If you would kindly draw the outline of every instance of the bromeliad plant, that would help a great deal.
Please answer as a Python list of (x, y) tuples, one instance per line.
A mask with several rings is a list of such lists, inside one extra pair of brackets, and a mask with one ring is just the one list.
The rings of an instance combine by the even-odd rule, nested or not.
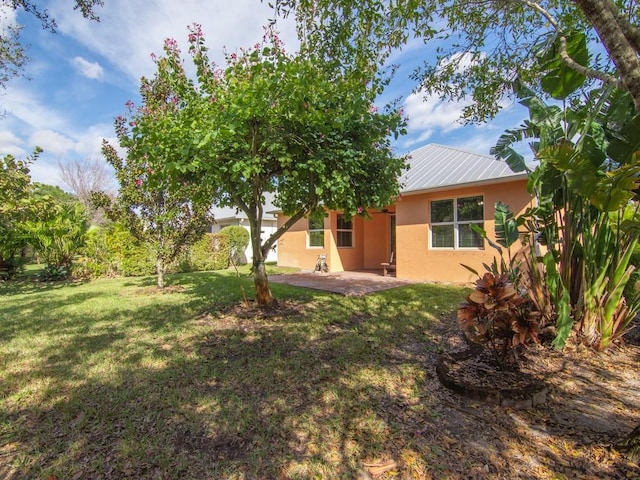
[(458, 310), (457, 315), (460, 326), (466, 337), (470, 342), (489, 346), (499, 364), (504, 368), (512, 368), (517, 367), (519, 350), (530, 342), (539, 342), (538, 338), (540, 313), (536, 310), (532, 302), (517, 292), (507, 274), (498, 275), (487, 271), (477, 282), (475, 290), (467, 296), (466, 302), (462, 304)]

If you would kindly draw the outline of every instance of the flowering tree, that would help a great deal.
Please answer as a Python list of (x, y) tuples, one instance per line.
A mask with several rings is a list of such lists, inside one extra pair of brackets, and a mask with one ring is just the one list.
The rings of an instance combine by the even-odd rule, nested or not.
[(120, 115), (115, 121), (115, 129), (121, 146), (126, 152), (125, 158), (121, 157), (113, 146), (104, 141), (103, 152), (107, 161), (115, 170), (117, 180), (120, 186), (118, 195), (114, 200), (103, 192), (94, 192), (91, 199), (94, 206), (103, 208), (111, 220), (122, 222), (137, 239), (149, 246), (155, 259), (158, 288), (164, 288), (164, 276), (167, 265), (185, 248), (198, 239), (213, 219), (209, 213), (209, 206), (196, 203), (191, 199), (198, 198), (198, 183), (184, 184), (177, 188), (170, 188), (170, 181), (158, 168), (164, 165), (191, 161), (191, 154), (178, 145), (171, 145), (165, 139), (170, 118), (178, 111), (175, 94), (171, 92), (168, 85), (156, 79), (151, 81), (143, 78), (141, 90), (144, 105), (137, 109), (132, 102), (127, 102), (128, 119)]
[[(164, 57), (156, 59), (157, 69), (155, 82), (171, 85), (171, 102), (177, 109), (169, 129), (149, 142), (148, 158), (161, 159), (157, 152), (179, 148), (184, 154), (167, 159), (161, 166), (176, 188), (182, 188), (183, 182), (207, 185), (205, 198), (219, 205), (235, 207), (245, 213), (249, 219), (253, 257), (253, 272), (258, 304), (265, 305), (272, 303), (264, 262), (266, 255), (281, 235), (305, 215), (321, 212), (323, 208), (338, 209), (352, 216), (367, 207), (385, 206), (399, 193), (397, 179), (406, 162), (392, 153), (389, 136), (402, 134), (405, 122), (401, 114), (390, 107), (382, 113), (371, 106), (381, 87), (366, 70), (341, 68), (321, 62), (317, 57), (287, 54), (276, 34), (267, 30), (262, 42), (249, 49), (226, 55), (227, 68), (219, 68), (209, 60), (202, 33), (198, 25), (194, 25), (189, 34), (190, 53), (197, 70), (197, 81), (192, 81), (185, 72), (180, 52), (174, 40), (165, 42)], [(261, 238), (264, 196), (268, 192), (273, 193), (275, 205), (291, 218), (262, 243)]]

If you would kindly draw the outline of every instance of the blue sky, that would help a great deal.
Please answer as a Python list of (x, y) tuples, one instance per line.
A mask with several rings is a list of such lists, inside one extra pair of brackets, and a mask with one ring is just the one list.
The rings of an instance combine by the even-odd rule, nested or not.
[[(143, 2), (128, 0), (106, 0), (104, 8), (96, 10), (102, 20), (98, 23), (89, 21), (70, 8), (68, 0), (41, 1), (59, 24), (56, 35), (42, 30), (36, 21), (28, 15), (0, 15), (0, 19), (24, 25), (23, 40), (30, 45), (28, 52), (31, 59), (26, 68), (27, 78), (14, 79), (0, 96), (0, 111), (5, 111), (5, 117), (0, 119), (0, 155), (26, 156), (38, 144), (45, 151), (31, 168), (32, 180), (68, 188), (60, 179), (58, 163), (70, 159), (102, 159), (100, 148), (103, 137), (115, 143), (113, 119), (124, 112), (127, 100), (138, 102), (139, 79), (143, 75), (152, 76), (154, 71), (151, 53), (161, 54), (164, 38), (175, 38), (186, 52), (187, 26), (196, 21), (202, 25), (212, 59), (223, 65), (223, 49), (230, 51), (253, 45), (262, 38), (264, 26), (273, 15), (266, 2), (258, 0), (236, 0), (229, 2), (194, 0), (147, 0)], [(527, 114), (522, 107), (509, 106), (492, 122), (477, 126), (463, 126), (458, 120), (463, 105), (413, 93), (416, 84), (408, 76), (434, 49), (416, 40), (394, 55), (393, 61), (401, 66), (384, 98), (401, 97), (404, 109), (409, 118), (409, 133), (394, 143), (397, 153), (402, 154), (429, 143), (438, 143), (486, 154), (504, 130), (519, 125)], [(297, 43), (294, 24), (290, 21), (278, 20), (278, 28), (286, 45), (293, 51)]]

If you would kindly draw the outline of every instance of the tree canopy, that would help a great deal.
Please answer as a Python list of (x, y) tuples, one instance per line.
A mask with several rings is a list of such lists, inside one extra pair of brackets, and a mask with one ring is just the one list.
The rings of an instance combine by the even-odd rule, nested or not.
[[(415, 74), (415, 79), (424, 91), (455, 99), (465, 98), (470, 102), (462, 114), (468, 121), (480, 121), (494, 116), (500, 109), (505, 97), (512, 94), (512, 84), (517, 80), (529, 85), (549, 74), (559, 77), (565, 68), (591, 79), (614, 85), (630, 92), (635, 101), (636, 109), (640, 109), (640, 13), (637, 2), (632, 0), (475, 0), (455, 0), (380, 2), (376, 0), (278, 0), (279, 11), (287, 14), (294, 12), (299, 21), (300, 35), (312, 51), (320, 51), (342, 63), (356, 57), (361, 64), (380, 65), (386, 62), (391, 51), (415, 38), (438, 45), (435, 56), (425, 59), (424, 64)], [(603, 52), (584, 55), (586, 45), (593, 46), (599, 43), (604, 47)]]
[[(186, 74), (181, 53), (172, 39), (166, 42), (164, 56), (155, 60), (158, 70), (153, 80), (143, 79), (143, 90), (159, 84), (168, 85), (164, 95), (153, 108), (157, 110), (172, 110), (172, 115), (141, 115), (137, 113), (121, 123), (122, 135), (131, 140), (146, 136), (145, 151), (151, 161), (162, 160), (152, 167), (165, 173), (173, 182), (175, 189), (194, 182), (206, 186), (201, 201), (236, 208), (247, 215), (251, 228), (254, 276), (259, 303), (270, 303), (272, 299), (267, 283), (264, 259), (279, 237), (298, 220), (309, 214), (317, 214), (327, 207), (353, 216), (369, 207), (388, 205), (398, 192), (398, 177), (404, 166), (404, 159), (393, 154), (389, 136), (402, 134), (405, 123), (401, 113), (392, 108), (381, 112), (372, 105), (380, 87), (367, 72), (355, 69), (337, 68), (318, 57), (287, 54), (276, 33), (267, 29), (263, 41), (246, 50), (226, 54), (227, 67), (223, 69), (210, 62), (200, 26), (194, 25), (189, 36), (189, 52), (196, 66), (197, 76), (195, 82)], [(274, 193), (274, 204), (291, 218), (263, 243), (260, 238), (264, 198), (266, 192)], [(182, 155), (169, 158), (161, 155), (162, 151), (181, 151)]]

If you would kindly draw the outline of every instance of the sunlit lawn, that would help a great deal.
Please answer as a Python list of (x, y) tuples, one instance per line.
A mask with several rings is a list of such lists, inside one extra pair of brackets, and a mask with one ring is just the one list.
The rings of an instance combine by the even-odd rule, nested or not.
[(0, 478), (107, 478), (200, 479), (355, 478), (362, 463), (386, 457), (391, 448), (416, 475), (429, 468), (411, 446), (412, 417), (427, 418), (435, 412), (425, 393), (424, 353), (441, 347), (429, 334), (430, 323), (455, 307), (464, 295), (460, 288), (417, 284), (356, 299), (273, 283), (270, 288), (281, 303), (276, 315), (245, 314), (236, 307), (232, 316), (227, 310), (241, 302), (241, 284), (249, 295), (254, 291), (250, 278), (230, 272), (170, 275), (170, 293), (153, 292), (153, 278), (111, 279), (79, 284), (42, 284), (29, 280), (0, 284)]

